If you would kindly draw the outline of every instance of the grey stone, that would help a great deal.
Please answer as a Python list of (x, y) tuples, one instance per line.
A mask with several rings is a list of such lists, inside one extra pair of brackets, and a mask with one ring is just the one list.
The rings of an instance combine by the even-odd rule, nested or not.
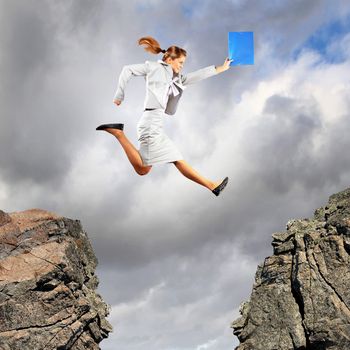
[(346, 350), (350, 349), (350, 195), (350, 188), (330, 197), (327, 205), (316, 210), (313, 219), (289, 220), (286, 227), (286, 232), (273, 234), (273, 241), (274, 255), (266, 258), (263, 264), (259, 265), (255, 277), (255, 281), (249, 302), (245, 302), (240, 309), (241, 317), (232, 323), (233, 333), (240, 339), (240, 344), (235, 350), (282, 350), (313, 349)]

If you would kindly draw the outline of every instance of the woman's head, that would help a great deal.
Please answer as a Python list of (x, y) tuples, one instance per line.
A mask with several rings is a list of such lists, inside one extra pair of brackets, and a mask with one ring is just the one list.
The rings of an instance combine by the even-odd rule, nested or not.
[(149, 37), (143, 37), (138, 40), (138, 45), (145, 45), (145, 50), (151, 53), (155, 54), (159, 54), (160, 52), (164, 53), (162, 60), (167, 63), (171, 65), (174, 72), (179, 73), (182, 68), (186, 58), (187, 54), (186, 50), (176, 46), (171, 46), (166, 50), (161, 49), (160, 45), (159, 45), (158, 41), (153, 38), (148, 36)]

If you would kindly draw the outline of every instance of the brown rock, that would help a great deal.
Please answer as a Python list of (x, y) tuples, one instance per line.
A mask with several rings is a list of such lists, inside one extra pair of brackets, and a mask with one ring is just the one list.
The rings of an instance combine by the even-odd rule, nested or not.
[(78, 220), (71, 220), (43, 210), (33, 209), (22, 212), (7, 214), (0, 210), (0, 349), (8, 350), (73, 349), (99, 349), (98, 345), (113, 329), (106, 319), (109, 312), (109, 306), (105, 304), (96, 290), (98, 282), (95, 272), (97, 261), (86, 233)]

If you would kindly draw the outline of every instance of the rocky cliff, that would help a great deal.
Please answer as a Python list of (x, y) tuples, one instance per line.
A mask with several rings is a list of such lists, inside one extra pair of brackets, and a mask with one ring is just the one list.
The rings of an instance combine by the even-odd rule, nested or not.
[(99, 349), (98, 345), (102, 339), (107, 337), (112, 328), (106, 319), (110, 309), (95, 291), (98, 285), (98, 280), (95, 274), (97, 261), (86, 233), (78, 220), (71, 220), (43, 210), (29, 210), (27, 211), (7, 214), (0, 210), (0, 350), (82, 349)]
[(293, 220), (288, 222), (286, 231), (273, 234), (273, 245), (274, 255), (266, 258), (263, 264), (259, 265), (256, 273), (254, 287), (249, 301), (241, 304), (240, 311), (242, 316), (232, 323), (233, 333), (241, 340), (237, 350), (282, 350), (307, 349), (350, 350), (350, 344), (350, 188), (330, 197), (328, 204), (315, 211), (313, 219)]

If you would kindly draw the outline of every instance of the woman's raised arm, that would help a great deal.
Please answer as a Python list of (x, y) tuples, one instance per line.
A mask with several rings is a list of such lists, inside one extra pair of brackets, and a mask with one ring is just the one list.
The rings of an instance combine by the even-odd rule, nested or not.
[(195, 83), (205, 79), (229, 69), (229, 65), (232, 60), (228, 58), (226, 58), (224, 64), (221, 66), (216, 66), (212, 65), (195, 71), (182, 76), (182, 83), (183, 85), (187, 85)]

